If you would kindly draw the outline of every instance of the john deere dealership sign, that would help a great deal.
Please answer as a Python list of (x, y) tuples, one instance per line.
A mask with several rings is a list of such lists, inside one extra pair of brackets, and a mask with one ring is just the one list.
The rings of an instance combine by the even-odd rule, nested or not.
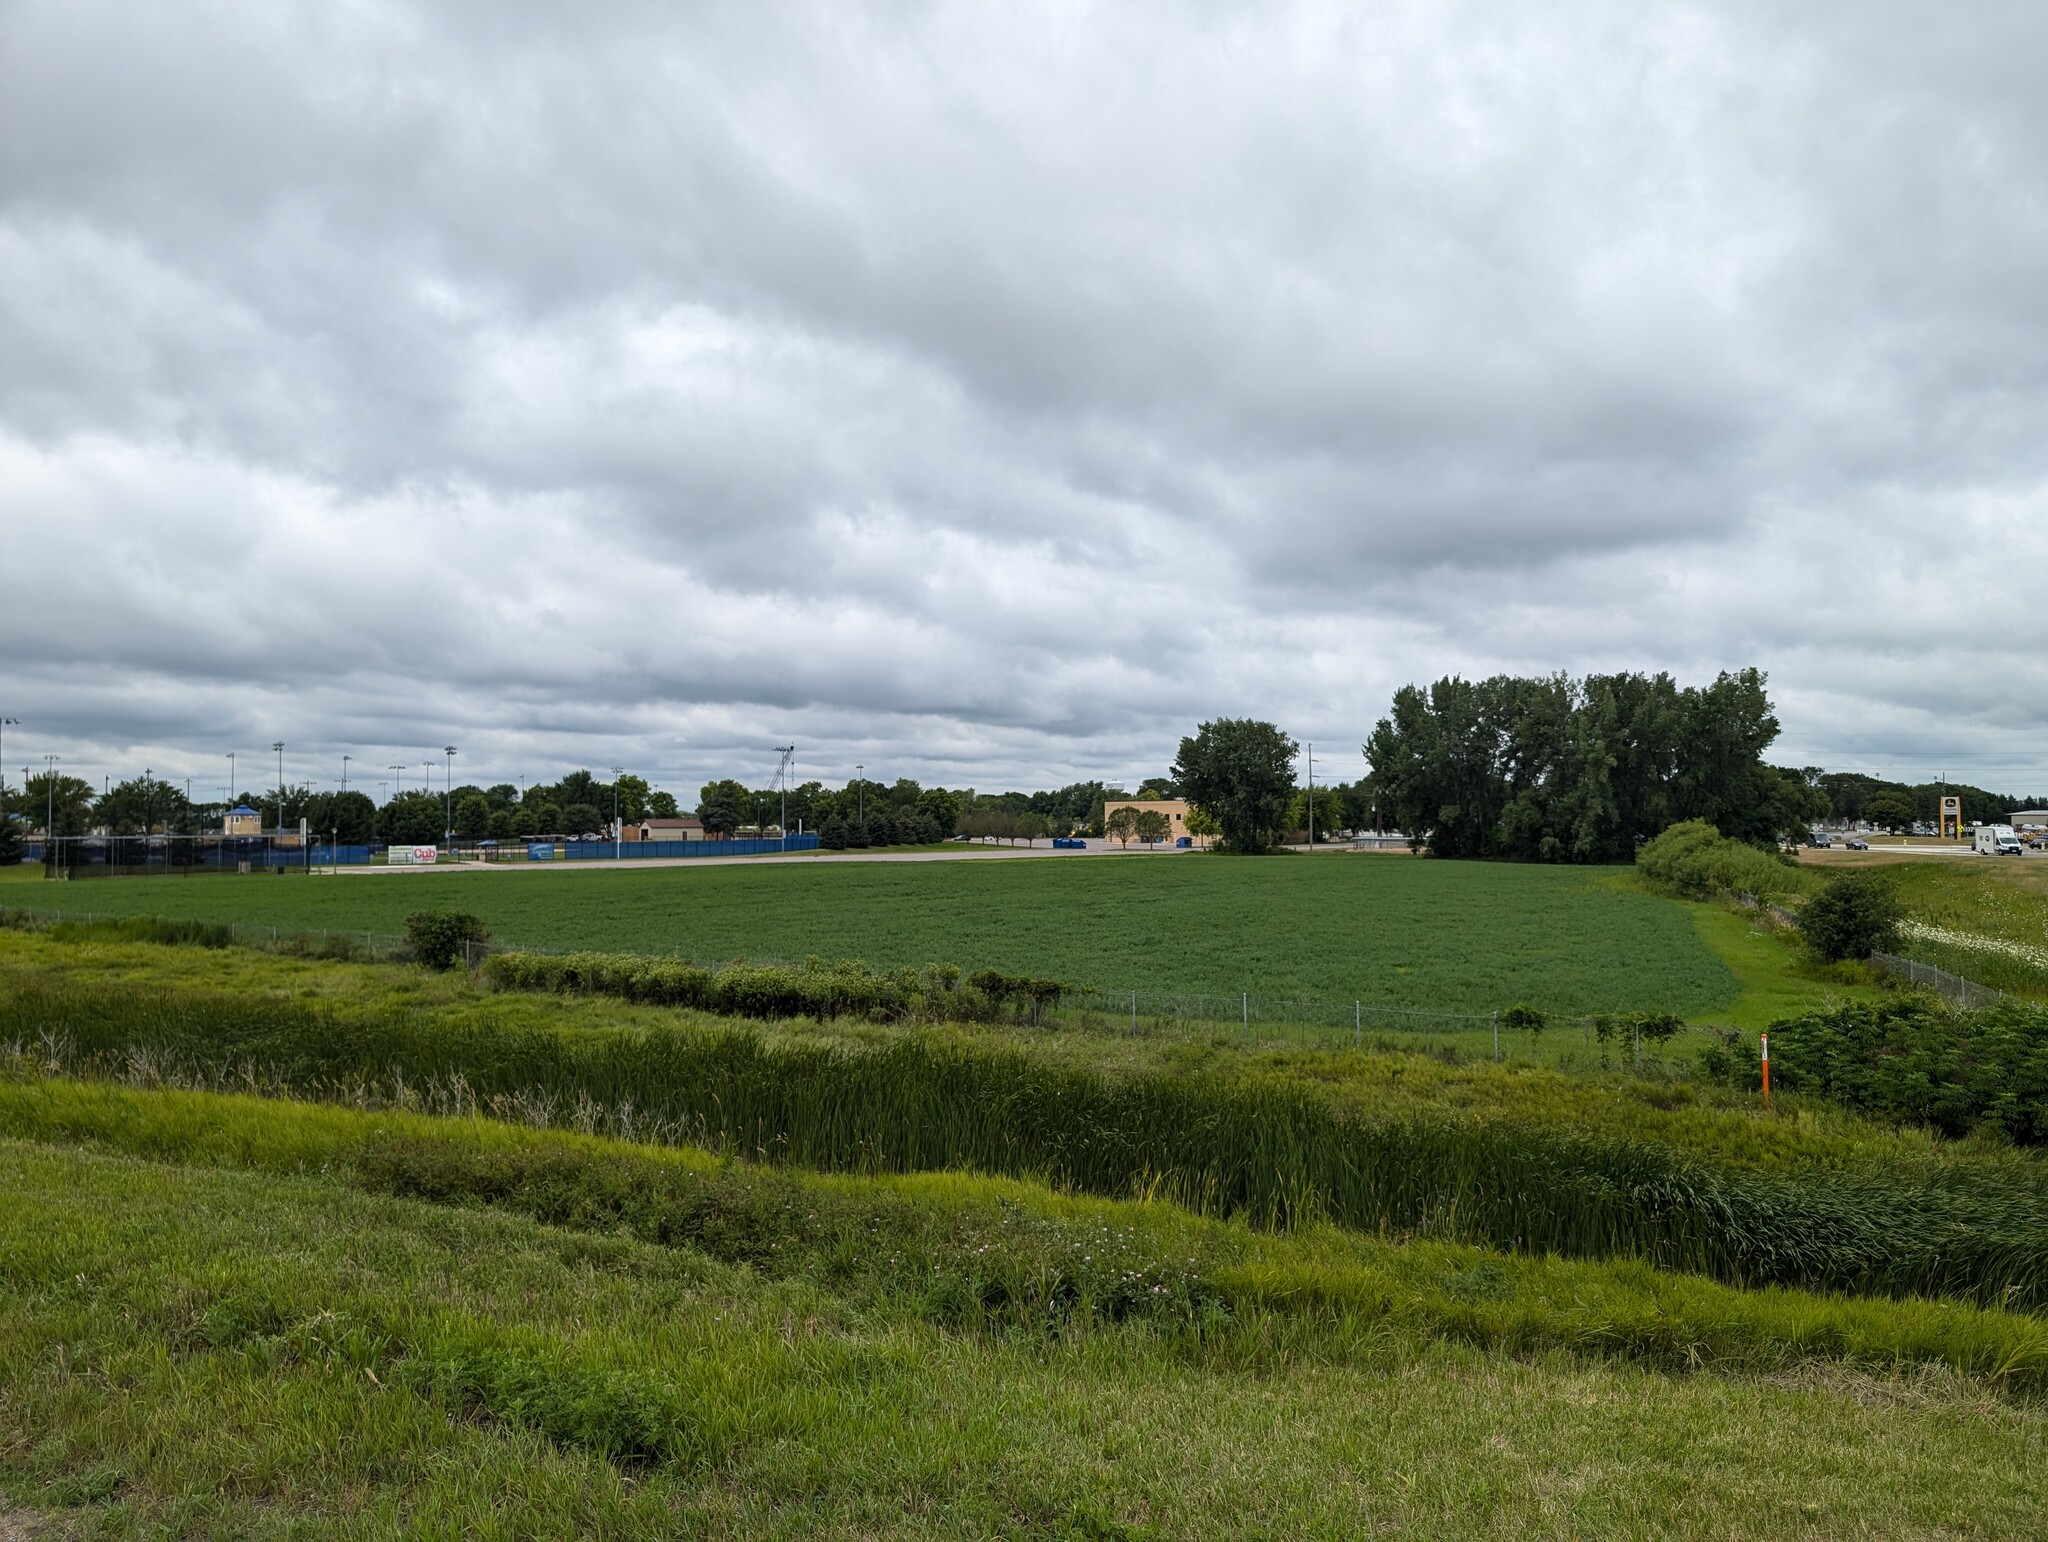
[(434, 865), (438, 860), (438, 848), (434, 845), (394, 845), (388, 848), (387, 859), (388, 865)]

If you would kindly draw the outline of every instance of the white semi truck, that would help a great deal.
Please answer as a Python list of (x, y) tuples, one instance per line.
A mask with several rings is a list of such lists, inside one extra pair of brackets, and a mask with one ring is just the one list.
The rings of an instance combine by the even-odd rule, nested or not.
[(2018, 856), (2023, 854), (2023, 847), (2011, 825), (1986, 824), (1975, 827), (1974, 849), (1977, 854), (1998, 856), (2009, 855)]

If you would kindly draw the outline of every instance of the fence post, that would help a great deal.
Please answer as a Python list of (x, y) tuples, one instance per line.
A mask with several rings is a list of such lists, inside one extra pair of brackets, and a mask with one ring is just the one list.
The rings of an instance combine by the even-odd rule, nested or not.
[(1243, 1031), (1248, 1043), (1250, 1039), (1248, 1001), (1248, 991), (1242, 994)]
[(1354, 1048), (1362, 1047), (1362, 1002), (1354, 1000)]
[(1136, 1037), (1138, 1033), (1138, 1020), (1137, 993), (1134, 988), (1131, 994), (1131, 1036)]
[(1500, 1059), (1499, 1014), (1497, 1010), (1492, 1016), (1493, 1056), (1495, 1063), (1499, 1063)]
[(1641, 1027), (1640, 1018), (1633, 1023), (1634, 1068), (1639, 1075), (1641, 1063)]

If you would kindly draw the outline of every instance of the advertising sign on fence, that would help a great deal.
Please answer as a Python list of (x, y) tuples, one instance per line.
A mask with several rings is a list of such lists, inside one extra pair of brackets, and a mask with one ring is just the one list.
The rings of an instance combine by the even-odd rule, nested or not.
[(438, 848), (434, 845), (403, 845), (393, 844), (387, 850), (387, 861), (388, 865), (434, 865), (438, 860)]

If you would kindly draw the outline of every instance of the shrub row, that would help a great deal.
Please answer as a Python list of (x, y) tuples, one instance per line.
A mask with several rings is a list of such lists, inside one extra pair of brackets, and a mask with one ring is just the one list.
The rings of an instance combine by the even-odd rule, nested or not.
[(1497, 1124), (1357, 1120), (1299, 1089), (1197, 1076), (1115, 1076), (914, 1036), (872, 1049), (767, 1043), (742, 1031), (563, 1032), (478, 1018), (459, 1027), (433, 1026), (404, 1013), (352, 1016), (311, 1003), (73, 988), (0, 1002), (0, 1033), (64, 1071), (128, 1076), (141, 1064), (167, 1079), (401, 1104), (424, 1084), (459, 1085), (474, 1103), (520, 1098), (523, 1116), (568, 1124), (578, 1108), (630, 1109), (674, 1138), (757, 1160), (874, 1173), (962, 1168), (1024, 1176), (1103, 1195), (1151, 1194), (1274, 1228), (1322, 1218), (1358, 1229), (1438, 1236), (1540, 1254), (1635, 1257), (1740, 1284), (1777, 1283), (1879, 1294), (1935, 1294), (2048, 1306), (2048, 1206), (2032, 1195), (1848, 1174), (1809, 1180), (1723, 1169), (1658, 1146)]
[(1637, 849), (1636, 870), (1650, 885), (1670, 894), (1698, 900), (1746, 892), (1766, 901), (1807, 893), (1813, 881), (1803, 870), (1758, 847), (1725, 838), (1709, 821), (1691, 820), (1672, 825)]
[(1771, 1029), (1773, 1077), (1784, 1088), (1810, 1091), (1878, 1116), (1920, 1123), (1957, 1137), (1987, 1127), (2021, 1144), (2048, 1144), (2048, 1008), (2011, 1002), (1967, 1012), (1948, 1012), (1923, 997), (1908, 995), (1812, 1013), (1777, 1024)]
[(1034, 1016), (1055, 1004), (1066, 989), (1062, 982), (981, 971), (963, 979), (960, 969), (948, 966), (878, 970), (854, 959), (827, 964), (815, 959), (793, 966), (739, 962), (713, 967), (630, 954), (579, 953), (555, 956), (513, 952), (489, 956), (481, 967), (485, 979), (498, 990), (605, 994), (644, 1004), (692, 1008), (722, 1015), (759, 1019), (808, 1017), (823, 1021), (849, 1016), (882, 1022), (993, 1021), (1008, 1013)]

